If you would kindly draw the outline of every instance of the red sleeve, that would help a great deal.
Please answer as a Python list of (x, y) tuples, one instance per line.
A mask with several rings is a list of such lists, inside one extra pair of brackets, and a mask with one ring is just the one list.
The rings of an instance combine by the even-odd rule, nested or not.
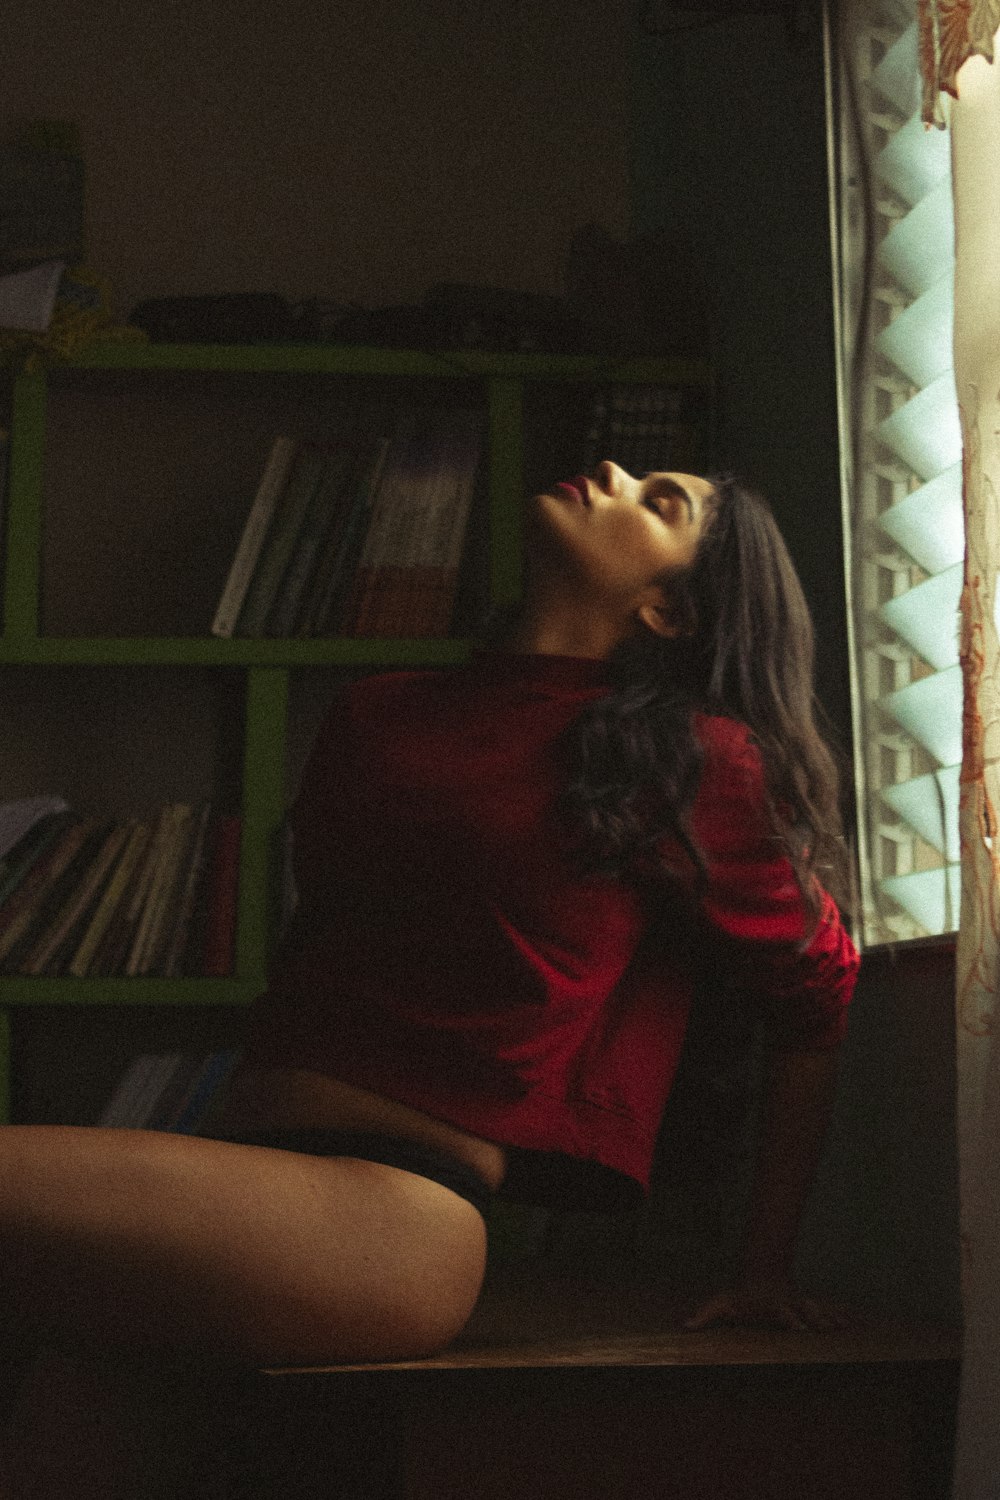
[(701, 719), (696, 727), (705, 752), (702, 774), (691, 818), (691, 831), (707, 865), (707, 885), (701, 893), (700, 908), (710, 927), (731, 951), (731, 960), (764, 1004), (765, 1023), (770, 1044), (785, 1050), (818, 1050), (838, 1045), (846, 1029), (846, 1012), (856, 980), (860, 959), (831, 896), (819, 886), (819, 922), (804, 901), (791, 863), (769, 821), (762, 759), (745, 724), (717, 717)]

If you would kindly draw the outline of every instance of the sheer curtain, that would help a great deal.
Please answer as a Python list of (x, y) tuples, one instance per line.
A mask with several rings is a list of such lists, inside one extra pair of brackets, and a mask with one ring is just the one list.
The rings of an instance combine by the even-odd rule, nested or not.
[(954, 1500), (995, 1500), (1000, 1482), (1000, 1399), (996, 1387), (1000, 1350), (1000, 1047), (996, 1038), (1000, 893), (1000, 641), (998, 634), (998, 575), (1000, 571), (1000, 69), (992, 65), (1000, 20), (1000, 0), (920, 0), (920, 49), (924, 122), (943, 127), (942, 90), (954, 97), (950, 113), (955, 230), (954, 372), (961, 418), (966, 549), (961, 600), (961, 659), (963, 675), (963, 751), (960, 788), (961, 906), (958, 945), (957, 1032), (965, 1338)]

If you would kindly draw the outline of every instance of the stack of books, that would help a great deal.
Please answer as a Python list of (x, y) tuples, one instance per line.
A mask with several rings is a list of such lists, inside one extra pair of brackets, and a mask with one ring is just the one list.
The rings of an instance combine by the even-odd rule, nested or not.
[(273, 443), (227, 577), (210, 630), (218, 637), (306, 637), (324, 635), (415, 637), (446, 635), (450, 628), (470, 512), (480, 470), (483, 443), (481, 414), (462, 410), (419, 412), (412, 408), (381, 410), (360, 407), (343, 411), (336, 427), (320, 443), (278, 436)]
[(636, 476), (652, 471), (692, 472), (697, 464), (699, 444), (697, 430), (684, 416), (685, 392), (680, 388), (656, 384), (630, 384), (605, 387), (594, 395), (589, 411), (584, 446), (584, 471), (590, 473), (603, 459), (611, 460)]
[(184, 1052), (139, 1054), (127, 1067), (100, 1116), (99, 1124), (110, 1127), (160, 1130), (183, 1134), (200, 1134), (211, 1129), (216, 1119), (224, 1088), (238, 1055), (234, 1049), (207, 1053)]
[(233, 972), (241, 819), (236, 815), (218, 813), (208, 804), (170, 803), (150, 820), (111, 821), (75, 814), (60, 797), (42, 797), (0, 804), (0, 974), (56, 976), (221, 976)]

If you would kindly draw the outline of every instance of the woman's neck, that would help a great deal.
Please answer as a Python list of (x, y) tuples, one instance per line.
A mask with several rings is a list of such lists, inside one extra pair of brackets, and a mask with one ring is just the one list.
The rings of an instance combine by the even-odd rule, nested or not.
[(621, 633), (606, 618), (582, 613), (578, 605), (556, 599), (526, 600), (519, 613), (505, 642), (508, 649), (525, 654), (564, 656), (607, 660), (621, 642)]

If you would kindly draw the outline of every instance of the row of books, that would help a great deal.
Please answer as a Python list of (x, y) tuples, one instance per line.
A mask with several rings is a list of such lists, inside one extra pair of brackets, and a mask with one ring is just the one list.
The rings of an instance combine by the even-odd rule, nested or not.
[(359, 406), (344, 409), (320, 443), (279, 435), (273, 443), (210, 627), (214, 636), (281, 637), (332, 635), (424, 637), (449, 633), (469, 518), (482, 456), (483, 422), (481, 414), (463, 410), (433, 411)]
[(180, 1051), (142, 1054), (133, 1059), (119, 1080), (97, 1123), (109, 1127), (159, 1130), (185, 1134), (208, 1133), (218, 1117), (226, 1083), (238, 1055), (235, 1050), (223, 1050), (206, 1054)]
[(610, 459), (635, 475), (660, 470), (691, 472), (698, 464), (698, 438), (695, 428), (684, 418), (685, 392), (679, 387), (641, 383), (609, 386), (596, 393), (590, 405), (583, 448), (583, 470), (590, 473), (603, 459)]
[(114, 976), (220, 976), (233, 972), (241, 821), (238, 815), (215, 812), (210, 804), (168, 803), (152, 819), (107, 820), (75, 813), (61, 797), (48, 796), (0, 804), (0, 973), (25, 975)]

